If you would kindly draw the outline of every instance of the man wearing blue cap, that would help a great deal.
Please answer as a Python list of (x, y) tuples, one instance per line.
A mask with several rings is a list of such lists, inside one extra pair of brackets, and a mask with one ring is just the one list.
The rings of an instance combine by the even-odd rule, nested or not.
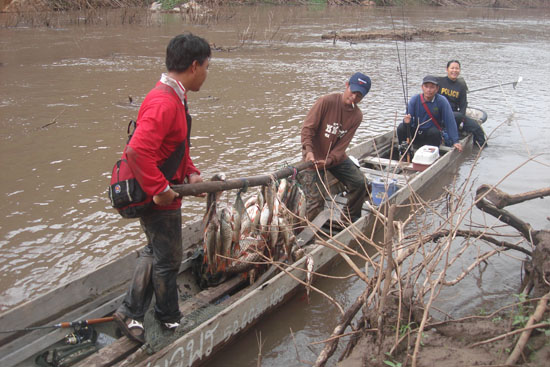
[(335, 93), (323, 96), (317, 100), (307, 115), (301, 131), (302, 155), (304, 161), (313, 161), (322, 176), (318, 176), (315, 169), (301, 172), (300, 180), (305, 188), (307, 203), (307, 213), (308, 219), (313, 219), (324, 207), (324, 196), (321, 192), (323, 186), (321, 182), (324, 176), (324, 171), (328, 170), (341, 182), (345, 185), (348, 192), (345, 219), (355, 221), (361, 216), (361, 209), (366, 197), (367, 189), (367, 182), (365, 177), (345, 152), (362, 120), (363, 116), (362, 112), (357, 105), (369, 92), (371, 85), (371, 81), (369, 77), (361, 73), (355, 73), (350, 78), (343, 93)]

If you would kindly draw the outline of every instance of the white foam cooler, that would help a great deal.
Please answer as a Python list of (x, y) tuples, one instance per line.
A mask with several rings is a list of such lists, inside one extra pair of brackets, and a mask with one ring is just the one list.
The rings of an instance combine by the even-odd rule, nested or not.
[(419, 171), (423, 171), (436, 161), (439, 157), (439, 148), (435, 146), (428, 145), (424, 145), (415, 152), (412, 162), (413, 164), (413, 169)]

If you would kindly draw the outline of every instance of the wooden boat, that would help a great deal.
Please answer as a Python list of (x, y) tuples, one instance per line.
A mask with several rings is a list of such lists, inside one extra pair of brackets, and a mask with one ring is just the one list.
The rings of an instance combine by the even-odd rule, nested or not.
[[(80, 352), (65, 352), (63, 345), (68, 329), (52, 326), (68, 320), (92, 320), (112, 314), (121, 303), (133, 272), (137, 254), (132, 253), (102, 267), (93, 272), (0, 315), (0, 366), (59, 366), (63, 365), (86, 366), (172, 366), (194, 366), (202, 363), (253, 325), (262, 317), (290, 298), (303, 285), (298, 281), (306, 278), (306, 261), (313, 260), (313, 271), (319, 271), (340, 256), (333, 248), (312, 242), (314, 231), (331, 220), (332, 210), (328, 207), (299, 236), (298, 241), (308, 254), (283, 271), (274, 266), (251, 285), (240, 276), (233, 277), (217, 286), (201, 290), (197, 285), (191, 270), (192, 257), (196, 247), (201, 245), (203, 234), (201, 222), (197, 222), (184, 226), (183, 231), (185, 259), (181, 265), (178, 283), (186, 298), (181, 301), (180, 308), (189, 321), (174, 333), (166, 335), (158, 329), (158, 323), (146, 324), (148, 342), (142, 347), (125, 337), (118, 337), (112, 330), (113, 323), (96, 324), (98, 339), (89, 340)], [(423, 171), (414, 170), (413, 164), (389, 159), (395, 132), (391, 131), (350, 148), (348, 155), (357, 157), (366, 176), (372, 181), (378, 178), (395, 180), (397, 189), (389, 198), (389, 202), (399, 204), (407, 201), (412, 190), (417, 191), (439, 175), (446, 166), (457, 159), (460, 153), (454, 148), (441, 147), (438, 159)], [(374, 220), (367, 202), (362, 217), (327, 240), (330, 245), (337, 247), (341, 244), (353, 245), (359, 232), (364, 233)], [(479, 109), (469, 109), (468, 115), (482, 124), (488, 116)], [(463, 146), (471, 142), (471, 135), (461, 138)], [(159, 340), (150, 340), (149, 333), (154, 333)], [(9, 330), (21, 330), (27, 328), (34, 330), (5, 332)], [(338, 198), (332, 202), (341, 203), (342, 199)]]

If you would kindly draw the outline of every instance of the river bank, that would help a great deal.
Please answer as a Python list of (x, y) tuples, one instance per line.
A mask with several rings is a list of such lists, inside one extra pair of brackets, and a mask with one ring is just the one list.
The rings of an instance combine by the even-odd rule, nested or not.
[[(515, 9), (536, 8), (550, 8), (550, 2), (543, 0), (308, 0), (275, 0), (271, 3), (278, 5), (314, 5), (325, 4), (329, 6), (427, 6), (484, 7)], [(42, 0), (0, 0), (0, 11), (7, 12), (33, 12), (79, 10), (104, 8), (139, 7), (149, 8), (153, 2), (149, 0), (96, 0), (92, 1), (86, 0), (67, 1), (63, 0), (48, 1)], [(223, 4), (248, 5), (266, 2), (262, 1), (231, 0), (223, 2), (219, 0), (194, 0), (190, 1), (168, 0), (155, 1), (159, 5), (153, 7), (168, 10), (179, 8), (183, 5), (188, 7), (190, 3), (195, 3), (212, 8)]]

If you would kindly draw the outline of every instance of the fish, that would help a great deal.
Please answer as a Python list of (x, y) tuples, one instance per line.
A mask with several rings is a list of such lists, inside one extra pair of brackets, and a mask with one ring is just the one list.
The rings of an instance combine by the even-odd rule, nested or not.
[(261, 210), (260, 219), (260, 229), (266, 239), (269, 238), (270, 227), (272, 220), (274, 208), (274, 204), (276, 193), (275, 185), (275, 181), (273, 179), (269, 184), (263, 187), (265, 198), (265, 203)]
[(256, 204), (258, 198), (257, 195), (253, 195), (246, 200), (244, 204), (245, 208), (247, 208), (251, 207), (251, 206)]
[(240, 254), (236, 257), (226, 269), (225, 272), (229, 274), (241, 273), (246, 272), (257, 265), (250, 262), (259, 262), (263, 260), (262, 254), (266, 246), (265, 240), (259, 235), (255, 236), (249, 236), (240, 240), (241, 251)]
[(271, 249), (273, 250), (276, 248), (279, 236), (280, 229), (279, 224), (279, 211), (280, 203), (279, 198), (275, 197), (272, 217), (271, 222), (269, 226), (269, 237)]
[(299, 218), (298, 222), (299, 221), (298, 225), (303, 225), (304, 221), (306, 217), (306, 209), (307, 211), (306, 203), (306, 199), (305, 195), (303, 191), (300, 187), (297, 187), (297, 191), (295, 199), (294, 199), (296, 203), (296, 207), (294, 213)]
[(305, 256), (305, 251), (301, 248), (296, 245), (292, 247), (291, 253), (293, 261), (295, 262), (299, 260)]
[(263, 194), (261, 189), (258, 189), (257, 192), (257, 199), (256, 203), (259, 208), (263, 208), (263, 207), (265, 203), (265, 198), (264, 194)]
[(292, 205), (295, 195), (296, 197), (296, 192), (298, 185), (295, 179), (287, 184), (287, 193), (285, 198), (284, 196), (283, 204), (291, 210), (293, 210)]
[(233, 232), (231, 222), (231, 210), (225, 206), (221, 211), (220, 216), (220, 249), (216, 248), (216, 254), (221, 254), (226, 258), (218, 258), (217, 261), (218, 264), (217, 269), (219, 271), (224, 271), (226, 266), (228, 262), (227, 258), (231, 257), (232, 239)]
[(241, 197), (241, 192), (239, 191), (236, 196), (234, 205), (232, 206), (231, 213), (231, 221), (230, 219), (232, 233), (231, 240), (231, 248), (230, 255), (232, 256), (234, 251), (238, 248), (241, 235), (242, 223), (247, 219), (250, 223), (250, 218), (245, 218), (245, 216), (248, 217), (246, 210), (245, 205)]
[(212, 210), (209, 211), (209, 216), (207, 220), (206, 226), (204, 230), (203, 247), (205, 255), (205, 259), (204, 259), (207, 264), (208, 271), (213, 274), (216, 269), (216, 248), (220, 242), (220, 231), (219, 233), (220, 225), (219, 220), (215, 208), (214, 204)]
[[(206, 208), (207, 214), (210, 209), (214, 201), (218, 201), (222, 194), (222, 192), (216, 192), (214, 193), (210, 193), (207, 195), (207, 199)], [(215, 173), (210, 180), (211, 181), (225, 181), (226, 177), (224, 173)]]
[(291, 243), (291, 229), (290, 225), (289, 225), (285, 215), (282, 215), (278, 217), (279, 228), (281, 239), (282, 237), (283, 249), (284, 253), (287, 259), (290, 259), (291, 249), (292, 244)]
[[(241, 228), (239, 238), (239, 242), (241, 240), (240, 239), (249, 236), (252, 230), (252, 219), (250, 218), (248, 209), (246, 209), (241, 220)], [(251, 210), (254, 208), (250, 206)], [(236, 247), (234, 244), (234, 248), (236, 249)]]
[[(251, 222), (247, 223), (246, 222), (242, 224), (241, 237), (241, 239), (244, 235), (245, 237), (250, 234), (255, 233), (260, 229), (259, 225), (261, 212), (259, 206), (256, 204), (246, 209), (247, 216), (249, 217), (250, 221)], [(245, 231), (244, 225), (250, 226), (249, 227), (248, 231)]]
[(309, 296), (311, 288), (311, 286), (313, 278), (314, 260), (313, 259), (310, 255), (306, 255), (306, 271), (307, 269), (306, 278), (306, 296), (308, 300), (308, 304), (309, 302)]
[[(217, 269), (217, 262), (216, 255), (221, 250), (220, 221), (217, 212), (217, 207), (218, 201), (221, 195), (221, 192), (216, 192), (207, 194), (207, 203), (206, 212), (203, 218), (203, 248), (205, 255), (204, 260), (207, 264), (207, 268), (210, 273), (214, 273)], [(225, 174), (221, 173), (217, 173), (210, 179), (213, 181), (225, 181)]]
[(277, 197), (281, 203), (284, 203), (287, 195), (288, 195), (288, 190), (287, 190), (289, 186), (288, 181), (284, 178), (282, 178), (279, 182), (279, 184), (277, 190)]
[(272, 216), (272, 212), (269, 207), (267, 203), (266, 203), (262, 209), (260, 215), (260, 234), (261, 232), (264, 238), (268, 238), (270, 217)]

